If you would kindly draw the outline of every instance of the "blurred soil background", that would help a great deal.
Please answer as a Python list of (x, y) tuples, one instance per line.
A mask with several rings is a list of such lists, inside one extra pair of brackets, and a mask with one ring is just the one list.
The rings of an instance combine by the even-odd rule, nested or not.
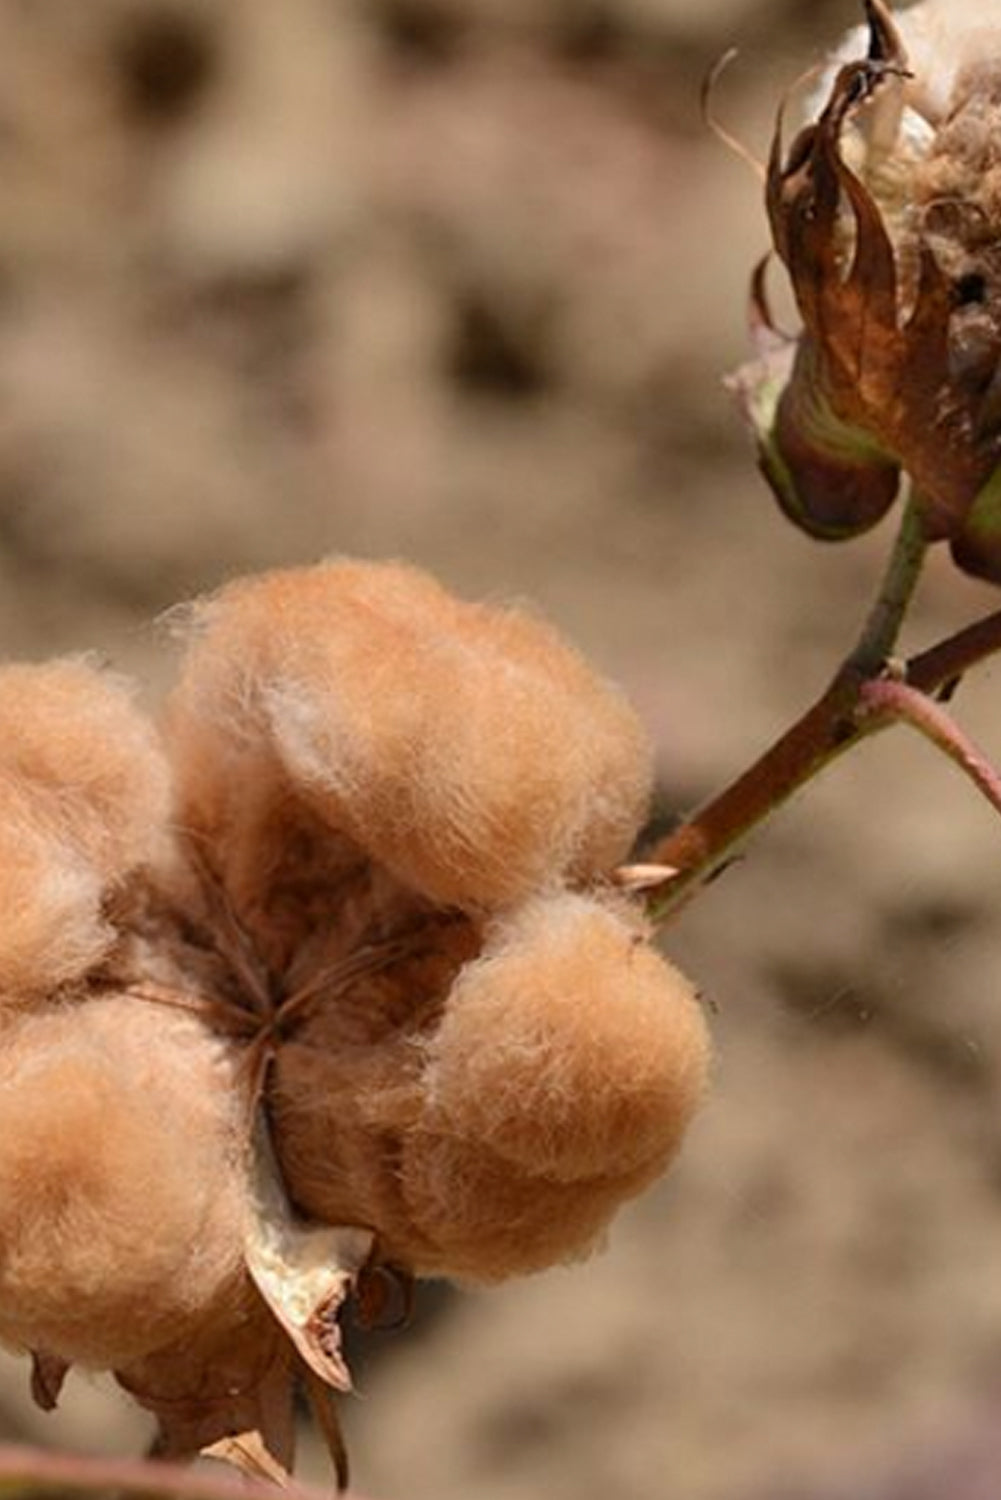
[[(237, 572), (340, 552), (411, 557), (469, 595), (530, 597), (630, 691), (660, 745), (662, 822), (713, 792), (809, 702), (851, 639), (889, 539), (886, 531), (843, 550), (815, 546), (785, 527), (758, 478), (720, 377), (743, 358), (746, 276), (766, 242), (758, 183), (700, 122), (700, 80), (727, 46), (742, 50), (718, 89), (717, 110), (761, 157), (777, 97), (858, 15), (852, 0), (13, 0), (0, 0), (0, 650), (15, 658), (90, 649), (147, 678), (152, 702), (169, 679), (170, 654), (153, 617)], [(1001, 1007), (1001, 830), (953, 771), (901, 731), (864, 749), (797, 802), (677, 924), (669, 943), (712, 1005), (719, 1051), (714, 1094), (672, 1178), (621, 1216), (604, 1255), (584, 1265), (490, 1292), (428, 1288), (411, 1332), (358, 1346), (358, 1395), (345, 1405), (358, 1488), (388, 1500), (981, 1500), (1001, 1494)], [(21, 1362), (0, 1369), (2, 1436), (107, 1451), (140, 1451), (144, 1424), (99, 1382), (75, 1376), (56, 1418), (32, 1409)], [(994, 606), (991, 594), (934, 561), (913, 627), (919, 644)], [(1000, 667), (963, 686), (957, 705), (967, 725), (1001, 755)]]

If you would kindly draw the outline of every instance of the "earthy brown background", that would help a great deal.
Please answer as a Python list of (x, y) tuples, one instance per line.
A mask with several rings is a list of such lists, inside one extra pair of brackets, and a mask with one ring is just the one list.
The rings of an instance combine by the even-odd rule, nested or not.
[[(530, 596), (629, 689), (659, 742), (665, 817), (717, 788), (810, 699), (853, 632), (888, 536), (840, 550), (814, 547), (783, 526), (757, 477), (719, 377), (742, 358), (744, 283), (765, 236), (755, 179), (699, 123), (699, 80), (730, 43), (742, 52), (720, 88), (718, 110), (761, 155), (776, 94), (857, 16), (849, 0), (63, 0), (0, 0), (0, 651), (15, 656), (94, 648), (163, 690), (171, 664), (150, 620), (174, 603), (238, 571), (341, 551), (412, 557), (469, 594)], [(347, 1408), (358, 1485), (383, 1500), (984, 1500), (1001, 1492), (1001, 1124), (995, 1091), (1001, 1059), (1001, 829), (956, 776), (903, 733), (867, 748), (800, 800), (678, 924), (669, 944), (712, 1001), (719, 1050), (714, 1095), (673, 1178), (621, 1217), (603, 1258), (490, 1293), (430, 1290), (411, 1333), (361, 1347), (358, 1397)], [(143, 1425), (97, 1382), (77, 1377), (57, 1419), (29, 1408), (22, 1365), (9, 1361), (0, 1384), (2, 1434), (106, 1450), (139, 1450)], [(913, 631), (920, 642), (992, 605), (992, 598), (935, 560)], [(965, 721), (1000, 753), (996, 672), (985, 671), (958, 699)]]

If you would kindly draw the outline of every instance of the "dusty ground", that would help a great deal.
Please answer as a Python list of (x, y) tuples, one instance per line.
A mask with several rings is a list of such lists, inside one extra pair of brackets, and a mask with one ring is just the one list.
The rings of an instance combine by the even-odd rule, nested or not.
[[(721, 88), (719, 110), (761, 154), (775, 94), (857, 15), (850, 0), (311, 0), (0, 0), (0, 647), (7, 656), (93, 648), (162, 687), (166, 660), (149, 620), (172, 603), (239, 570), (339, 551), (410, 556), (471, 594), (529, 595), (628, 687), (659, 741), (664, 813), (685, 809), (720, 785), (810, 699), (851, 637), (888, 538), (883, 533), (843, 551), (814, 547), (783, 526), (757, 478), (718, 377), (742, 358), (745, 275), (765, 240), (754, 177), (701, 129), (697, 89), (708, 64), (733, 41), (743, 53)], [(668, 944), (713, 1001), (718, 1054), (714, 1095), (673, 1177), (622, 1217), (603, 1258), (489, 1294), (431, 1291), (412, 1333), (366, 1346), (348, 1419), (359, 1486), (384, 1500), (608, 1500), (981, 1500), (1001, 1492), (1001, 1275), (998, 968), (1001, 963), (1001, 833), (970, 791), (904, 734), (868, 747), (804, 797), (677, 925)], [(0, 1391), (4, 1435), (117, 1451), (140, 1446), (142, 1426), (100, 1387), (77, 1380), (58, 1419), (31, 1411), (13, 1361)], [(961, 581), (938, 559), (913, 628), (921, 641), (993, 605), (989, 591)], [(1000, 753), (995, 670), (962, 689), (963, 719)]]

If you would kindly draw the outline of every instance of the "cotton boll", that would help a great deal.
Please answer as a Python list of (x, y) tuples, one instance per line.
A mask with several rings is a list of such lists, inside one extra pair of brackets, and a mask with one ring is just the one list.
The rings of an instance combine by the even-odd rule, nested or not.
[(0, 669), (0, 779), (20, 790), (38, 822), (52, 840), (75, 850), (107, 881), (116, 880), (153, 857), (162, 838), (169, 807), (169, 772), (152, 728), (136, 708), (125, 682), (76, 658), (44, 665), (14, 664)]
[(709, 1041), (701, 1009), (687, 980), (648, 946), (631, 920), (584, 897), (565, 895), (536, 901), (498, 926), (482, 957), (462, 970), (448, 998), (442, 1023), (428, 1044), (426, 1083), (432, 1119), (447, 1133), (485, 1148), (523, 1170), (565, 1181), (625, 1173), (655, 1158), (665, 1164), (674, 1153), (705, 1089)]
[(9, 1026), (0, 1049), (0, 1337), (81, 1364), (107, 1368), (147, 1354), (197, 1321), (239, 1270), (243, 1180), (237, 1103), (225, 1053), (196, 1018), (120, 994), (34, 1013)]
[(543, 623), (514, 611), (462, 603), (417, 570), (395, 565), (336, 563), (238, 584), (196, 610), (197, 631), (170, 720), (186, 803), (202, 821), (232, 819), (231, 786), (220, 778), (251, 759), (262, 736), (271, 743), (290, 783), (330, 827), (346, 833), (395, 875), (434, 901), (474, 909), (509, 904), (569, 873), (589, 875), (609, 867), (625, 854), (641, 820), (650, 786), (650, 750), (637, 720), (623, 700)]

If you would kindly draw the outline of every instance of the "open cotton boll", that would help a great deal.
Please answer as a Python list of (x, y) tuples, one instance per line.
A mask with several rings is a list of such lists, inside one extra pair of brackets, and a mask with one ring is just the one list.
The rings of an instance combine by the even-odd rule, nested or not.
[(516, 611), (462, 603), (418, 570), (396, 565), (333, 563), (236, 584), (196, 609), (194, 639), (169, 719), (185, 804), (218, 826), (234, 819), (232, 772), (265, 736), (291, 785), (331, 828), (345, 833), (394, 875), (434, 901), (475, 909), (509, 904), (569, 873), (590, 875), (611, 866), (626, 853), (641, 820), (651, 784), (651, 752), (642, 730), (628, 705), (543, 623)]
[(567, 894), (538, 900), (498, 925), (481, 958), (463, 969), (449, 995), (442, 1022), (428, 1044), (426, 1082), (430, 1120), (443, 1132), (483, 1147), (522, 1170), (565, 1181), (626, 1173), (654, 1160), (664, 1166), (674, 1154), (705, 1089), (709, 1054), (708, 1033), (700, 1006), (688, 981), (644, 942), (632, 920), (585, 897)]
[(197, 1321), (240, 1269), (242, 1182), (234, 1089), (222, 1047), (196, 1019), (124, 994), (34, 1012), (9, 1026), (0, 1049), (0, 1338), (92, 1367), (111, 1368), (181, 1336), (187, 1320)]
[(128, 684), (78, 658), (43, 665), (15, 664), (0, 668), (0, 779), (21, 791), (25, 804), (52, 841), (73, 848), (108, 882), (117, 880), (154, 856), (162, 837), (169, 809), (169, 772), (163, 752), (150, 725), (134, 705)]

